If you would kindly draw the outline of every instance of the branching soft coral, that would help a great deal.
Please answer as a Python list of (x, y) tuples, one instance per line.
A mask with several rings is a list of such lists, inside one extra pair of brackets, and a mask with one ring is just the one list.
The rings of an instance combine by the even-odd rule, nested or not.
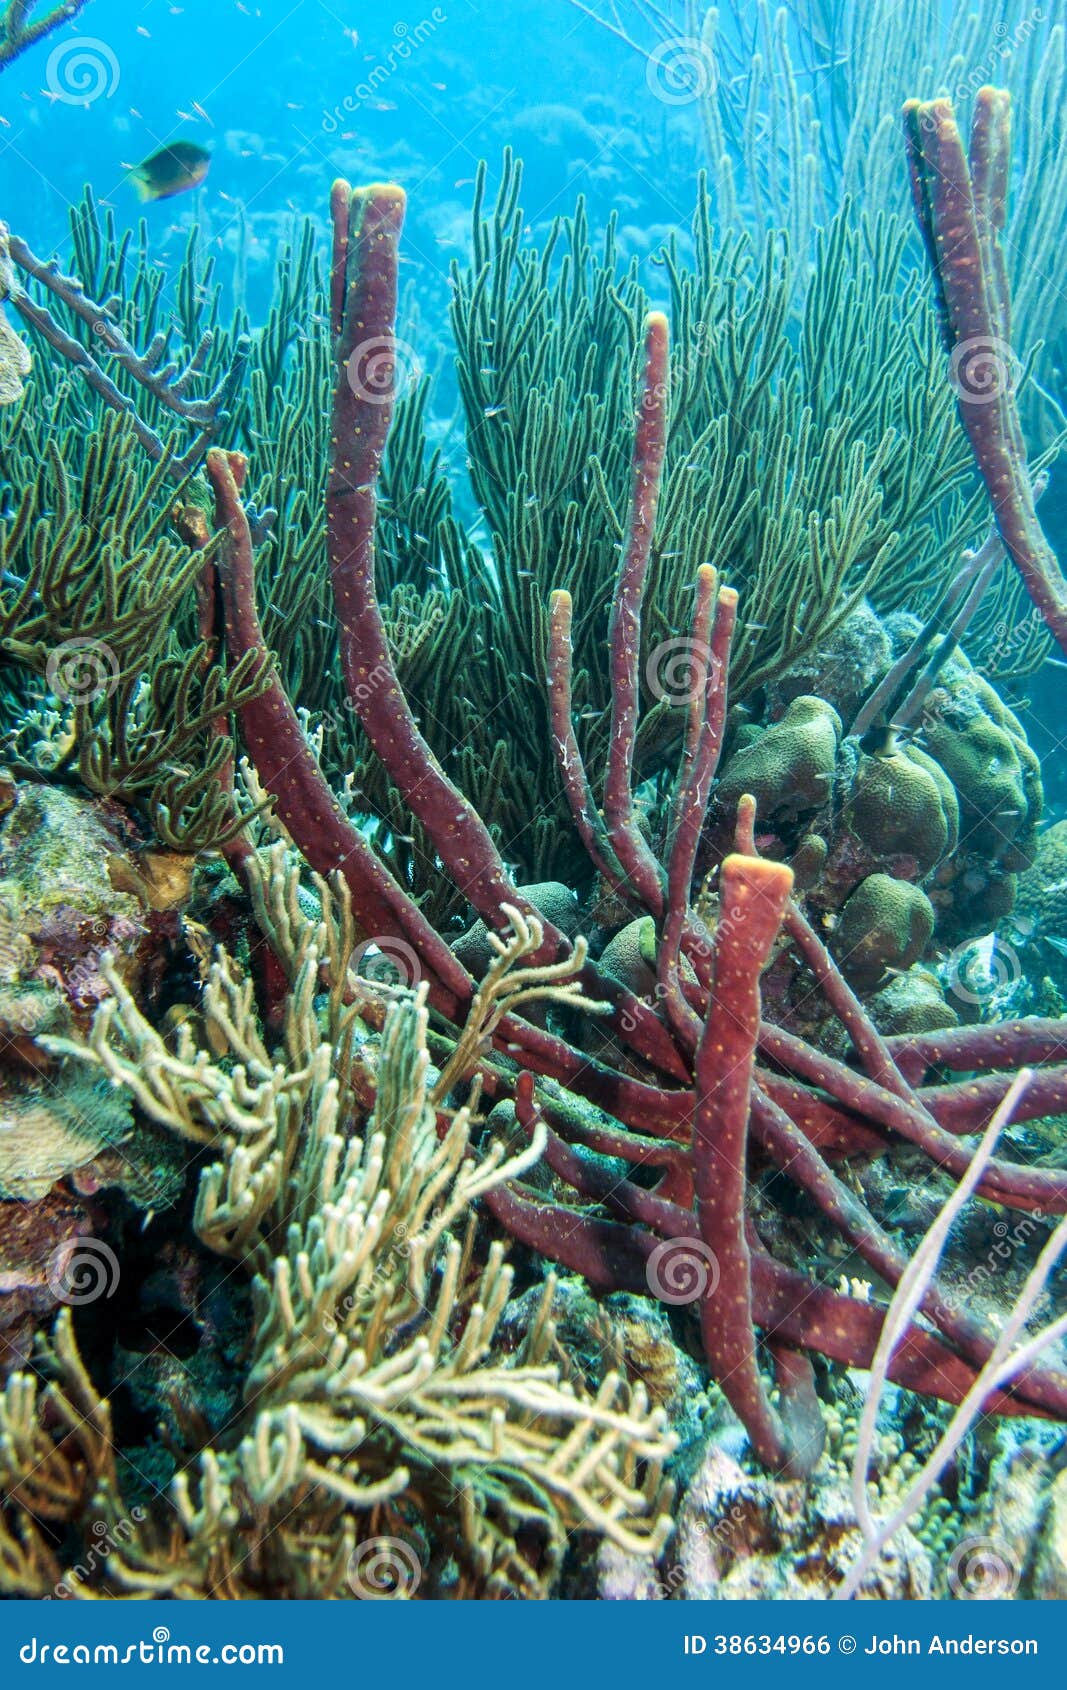
[(36, 9), (36, 0), (8, 0), (0, 13), (0, 69), (55, 30), (78, 15), (88, 3), (88, 0), (61, 0), (36, 19), (32, 15)]
[[(293, 980), (281, 1049), (269, 1053), (256, 1024), (250, 990), (224, 956), (214, 964), (204, 1000), (216, 1055), (194, 1051), (188, 1037), (172, 1056), (120, 987), (98, 1021), (89, 1060), (127, 1087), (155, 1120), (222, 1153), (202, 1174), (194, 1225), (202, 1244), (246, 1268), (252, 1280), (253, 1331), (241, 1413), (223, 1444), (201, 1455), (198, 1478), (188, 1470), (85, 1589), (63, 1572), (75, 1595), (143, 1590), (195, 1595), (359, 1595), (359, 1553), (380, 1539), (406, 1545), (412, 1587), (439, 1585), (451, 1557), (463, 1588), (483, 1594), (549, 1592), (569, 1532), (589, 1527), (635, 1553), (657, 1553), (670, 1529), (662, 1464), (674, 1445), (661, 1412), (611, 1374), (592, 1398), (561, 1381), (552, 1353), (552, 1276), (521, 1349), (505, 1355), (495, 1341), (513, 1279), (498, 1243), (475, 1268), (471, 1205), (539, 1160), (543, 1137), (511, 1157), (500, 1143), (473, 1155), (471, 1110), (443, 1108), (447, 1072), (432, 1085), (425, 992), (400, 995), (389, 1010), (377, 1052), (351, 998), (361, 989), (343, 947), (324, 963), (346, 918), (320, 881), (326, 920), (291, 922)], [(109, 1424), (62, 1323), (43, 1361), (60, 1376), (48, 1395), (63, 1427), (87, 1425), (86, 1481), (70, 1476), (70, 1448), (54, 1449), (30, 1376), (17, 1376), (0, 1417), (0, 1483), (10, 1498), (2, 1557), (10, 1590), (30, 1595), (62, 1572), (21, 1512), (46, 1484), (51, 1514), (91, 1529), (90, 1499), (100, 1491), (110, 1516), (118, 1509)], [(500, 997), (562, 996), (572, 1002), (564, 969), (523, 969), (539, 938), (517, 919), (450, 1075), (464, 1074), (490, 1031)], [(294, 911), (283, 884), (292, 871), (277, 852), (268, 903)], [(365, 1121), (362, 1099), (373, 1072), (373, 1111)]]
[[(205, 563), (199, 551), (181, 543), (169, 531), (166, 505), (160, 506), (172, 458), (166, 453), (145, 482), (139, 472), (128, 418), (106, 417), (89, 449), (79, 485), (73, 481), (59, 448), (51, 441), (33, 477), (24, 485), (12, 515), (0, 519), (0, 657), (7, 678), (27, 670), (49, 689), (66, 724), (66, 756), (48, 771), (52, 780), (74, 771), (91, 791), (144, 808), (161, 838), (179, 850), (198, 850), (217, 843), (240, 826), (217, 781), (233, 750), (215, 724), (258, 689), (251, 662), (227, 678), (210, 663), (207, 649), (190, 627), (188, 644), (177, 633)], [(17, 732), (12, 748), (17, 759), (23, 750)]]

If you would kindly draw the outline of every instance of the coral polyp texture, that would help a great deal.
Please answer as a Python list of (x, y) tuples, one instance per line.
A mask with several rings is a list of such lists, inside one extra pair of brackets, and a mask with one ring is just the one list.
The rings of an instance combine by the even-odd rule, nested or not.
[[(440, 455), (427, 450), (425, 387), (398, 396), (396, 326), (405, 198), (400, 186), (333, 184), (328, 265), (305, 234), (288, 251), (268, 328), (222, 330), (206, 287), (184, 286), (186, 363), (159, 339), (153, 284), (88, 201), (74, 217), (78, 283), (7, 236), (0, 273), (30, 357), (0, 337), (10, 383), (0, 623), (10, 773), (0, 791), (0, 1019), (6, 1036), (0, 1145), (0, 1581), (9, 1595), (222, 1597), (539, 1596), (579, 1590), (567, 1546), (598, 1540), (601, 1593), (647, 1593), (673, 1552), (689, 1595), (774, 1586), (742, 1530), (701, 1554), (700, 1510), (746, 1489), (753, 1532), (811, 1533), (820, 1495), (835, 1521), (857, 1369), (914, 1395), (915, 1416), (1067, 1421), (1067, 1368), (1025, 1325), (1061, 1248), (1067, 1172), (1041, 1136), (1067, 1108), (1067, 1020), (984, 1016), (968, 953), (1040, 907), (1041, 769), (1018, 717), (962, 647), (1008, 590), (1005, 550), (1056, 638), (1060, 604), (1013, 399), (975, 419), (944, 373), (934, 314), (904, 275), (902, 230), (843, 211), (822, 236), (798, 329), (787, 245), (716, 237), (701, 187), (691, 269), (673, 245), (663, 257), (670, 312), (650, 309), (634, 268), (592, 251), (582, 211), (563, 230), (565, 265), (524, 247), (518, 171), (508, 159), (495, 214), (478, 180), (472, 271), (455, 273), (452, 312), (479, 538), (462, 528)], [(971, 327), (945, 247), (935, 141), (975, 234), (989, 325), (1007, 333), (997, 178), (1007, 167), (1004, 99), (979, 96), (969, 172), (947, 107), (907, 119), (909, 156), (951, 348)], [(868, 1594), (927, 1594), (933, 1578), (919, 1536), (899, 1539), (889, 1560), (869, 1522), (819, 1561), (822, 1594), (847, 1574)], [(1005, 1286), (970, 1283), (989, 1215), (1027, 1229)], [(107, 271), (106, 335), (125, 349), (113, 381), (90, 354), (84, 305)], [(863, 1415), (852, 1443), (892, 1515), (899, 1498)], [(66, 368), (103, 426), (92, 444), (78, 442)], [(830, 338), (853, 384), (836, 396), (816, 352)], [(896, 1488), (922, 1501), (938, 1476), (916, 1459)], [(70, 449), (37, 450), (45, 395)], [(132, 295), (151, 341), (138, 356), (122, 325)], [(809, 1486), (787, 1529), (773, 1499)], [(970, 1234), (943, 1249), (967, 1199)]]

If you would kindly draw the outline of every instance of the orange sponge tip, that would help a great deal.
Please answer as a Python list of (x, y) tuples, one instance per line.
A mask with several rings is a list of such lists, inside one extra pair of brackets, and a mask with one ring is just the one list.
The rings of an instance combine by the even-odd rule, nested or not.
[(792, 870), (787, 864), (764, 858), (759, 858), (732, 852), (724, 859), (721, 872), (724, 879), (741, 882), (768, 897), (785, 899), (791, 892), (794, 878)]

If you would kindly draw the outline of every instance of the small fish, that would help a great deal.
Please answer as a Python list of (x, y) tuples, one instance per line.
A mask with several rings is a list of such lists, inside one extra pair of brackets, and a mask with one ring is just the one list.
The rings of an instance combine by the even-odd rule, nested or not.
[(207, 150), (192, 142), (180, 141), (156, 151), (129, 173), (142, 201), (163, 200), (194, 188), (204, 181), (210, 165), (211, 155)]

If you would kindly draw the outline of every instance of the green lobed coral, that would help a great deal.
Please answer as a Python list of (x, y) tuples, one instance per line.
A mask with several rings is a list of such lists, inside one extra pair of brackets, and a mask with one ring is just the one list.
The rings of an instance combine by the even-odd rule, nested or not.
[(915, 884), (878, 872), (866, 877), (845, 901), (835, 932), (835, 947), (847, 978), (860, 988), (869, 990), (882, 982), (888, 969), (906, 970), (924, 954), (934, 931), (935, 912), (925, 893)]

